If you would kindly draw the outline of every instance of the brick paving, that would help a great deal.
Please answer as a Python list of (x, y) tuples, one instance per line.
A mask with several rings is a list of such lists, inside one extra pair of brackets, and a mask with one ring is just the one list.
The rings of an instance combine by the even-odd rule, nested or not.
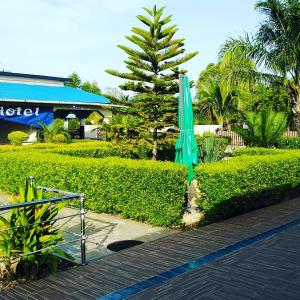
[[(148, 279), (160, 273), (258, 234), (300, 218), (300, 198), (284, 202), (218, 223), (212, 224), (193, 231), (187, 231), (176, 234), (131, 248), (90, 263), (86, 266), (75, 268), (71, 270), (54, 274), (44, 279), (21, 285), (6, 292), (0, 293), (0, 299), (14, 299), (18, 300), (27, 299), (82, 299), (87, 300), (99, 297)], [(162, 284), (147, 288), (129, 299), (258, 299), (300, 299), (300, 225), (294, 227), (248, 246), (238, 251), (229, 254), (213, 262), (169, 280)]]

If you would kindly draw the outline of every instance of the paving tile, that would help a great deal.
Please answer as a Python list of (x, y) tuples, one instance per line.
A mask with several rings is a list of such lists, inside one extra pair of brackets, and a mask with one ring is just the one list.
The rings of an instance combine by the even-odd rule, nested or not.
[[(27, 283), (5, 292), (0, 293), (0, 299), (22, 300), (65, 299), (88, 300), (132, 285), (187, 262), (208, 254), (245, 239), (300, 218), (300, 199), (287, 201), (218, 223), (212, 224), (195, 230), (181, 232), (125, 250), (92, 262), (85, 266), (54, 274), (44, 279)], [(130, 298), (143, 300), (154, 299), (164, 300), (195, 299), (285, 299), (300, 299), (300, 225), (224, 256), (199, 268), (144, 290)]]

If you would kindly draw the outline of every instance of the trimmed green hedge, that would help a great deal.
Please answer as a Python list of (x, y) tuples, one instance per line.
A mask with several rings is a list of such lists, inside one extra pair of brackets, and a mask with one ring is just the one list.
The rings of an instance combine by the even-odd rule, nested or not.
[(245, 156), (235, 157), (225, 161), (208, 164), (203, 164), (197, 167), (195, 171), (201, 192), (198, 204), (204, 213), (204, 223), (209, 223), (220, 220), (261, 207), (269, 205), (277, 202), (292, 192), (298, 195), (300, 183), (300, 151), (287, 151), (282, 154), (258, 156)]
[(161, 226), (172, 226), (180, 223), (184, 209), (185, 201), (185, 183), (187, 172), (185, 168), (179, 165), (167, 162), (159, 162), (113, 158), (98, 159), (88, 158), (71, 157), (53, 153), (46, 153), (42, 151), (33, 150), (27, 151), (0, 153), (0, 190), (17, 194), (19, 186), (23, 184), (25, 177), (31, 175), (35, 177), (38, 184), (65, 190), (77, 192), (84, 192), (86, 196), (86, 207), (95, 212), (101, 212), (117, 214), (122, 214), (123, 216)]
[(62, 149), (66, 148), (71, 149), (81, 148), (83, 149), (86, 147), (108, 147), (112, 144), (108, 142), (91, 141), (88, 141), (84, 142), (77, 142), (69, 144), (65, 144), (45, 143), (36, 143), (29, 145), (18, 146), (8, 145), (0, 145), (0, 153), (7, 152), (11, 152), (28, 150), (32, 150), (53, 149)]
[(291, 151), (294, 152), (291, 150), (278, 149), (266, 148), (239, 148), (241, 149), (237, 149), (232, 152), (231, 156), (235, 157), (242, 156), (252, 156), (271, 155), (275, 155), (287, 153)]
[(276, 144), (277, 149), (278, 148), (285, 149), (300, 149), (300, 137), (283, 137), (279, 139), (278, 140)]

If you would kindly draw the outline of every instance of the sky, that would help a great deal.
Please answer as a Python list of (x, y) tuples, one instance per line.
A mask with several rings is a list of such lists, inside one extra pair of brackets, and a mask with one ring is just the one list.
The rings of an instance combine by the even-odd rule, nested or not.
[(185, 46), (186, 52), (199, 51), (198, 55), (182, 66), (188, 70), (189, 79), (197, 80), (200, 73), (209, 63), (217, 61), (218, 52), (222, 44), (228, 37), (236, 37), (246, 32), (254, 32), (259, 24), (260, 16), (253, 9), (256, 0), (107, 0), (0, 0), (0, 35), (1, 39), (0, 56), (0, 70), (22, 73), (67, 77), (75, 70), (83, 80), (97, 81), (102, 90), (116, 87), (124, 81), (106, 73), (104, 69), (126, 70), (124, 62), (127, 56), (116, 45), (120, 44), (131, 46), (124, 36), (130, 34), (130, 29), (134, 26), (144, 26), (135, 17), (140, 14), (145, 14), (143, 7), (152, 7), (155, 3), (158, 7), (165, 6), (165, 15), (173, 15), (172, 24), (177, 24), (179, 28), (176, 37), (185, 39)]

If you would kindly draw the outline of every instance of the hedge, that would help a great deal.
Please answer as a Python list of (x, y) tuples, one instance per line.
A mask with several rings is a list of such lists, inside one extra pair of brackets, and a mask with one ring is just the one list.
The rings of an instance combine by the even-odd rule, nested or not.
[(53, 149), (61, 149), (65, 148), (72, 149), (76, 148), (95, 147), (107, 147), (111, 145), (111, 143), (107, 142), (91, 141), (88, 141), (84, 142), (77, 142), (69, 144), (65, 144), (45, 143), (36, 143), (29, 145), (18, 146), (8, 145), (0, 145), (0, 153), (5, 152), (11, 152), (28, 150), (32, 150)]
[(258, 148), (252, 147), (254, 148), (242, 148), (234, 150), (231, 154), (231, 156), (235, 157), (240, 156), (252, 156), (271, 155), (275, 155), (287, 153), (290, 153), (290, 151), (294, 152), (293, 150), (289, 150), (270, 148)]
[(276, 144), (277, 149), (278, 148), (285, 149), (300, 149), (300, 137), (283, 137), (279, 139), (278, 140)]
[(84, 192), (86, 196), (86, 208), (95, 212), (101, 212), (124, 215), (123, 216), (161, 226), (172, 226), (180, 223), (184, 209), (185, 201), (185, 181), (187, 174), (186, 169), (180, 165), (167, 162), (159, 162), (113, 158), (100, 159), (71, 157), (53, 153), (45, 153), (36, 150), (0, 153), (0, 190), (17, 194), (19, 186), (23, 184), (25, 177), (31, 175), (35, 177), (38, 184), (55, 188), (76, 192)]
[(65, 155), (71, 156), (86, 157), (95, 158), (116, 157), (134, 159), (139, 159), (140, 155), (138, 149), (130, 145), (122, 145), (118, 146), (112, 145), (106, 145), (102, 146), (94, 145), (83, 147), (81, 145), (76, 147), (63, 147), (51, 149), (53, 152)]
[(217, 221), (242, 213), (278, 202), (292, 192), (298, 195), (300, 183), (300, 151), (288, 151), (282, 154), (258, 156), (247, 156), (235, 157), (225, 161), (208, 164), (202, 164), (195, 169), (195, 173), (198, 180), (199, 188), (201, 193), (197, 203), (204, 214), (204, 223), (209, 223)]

